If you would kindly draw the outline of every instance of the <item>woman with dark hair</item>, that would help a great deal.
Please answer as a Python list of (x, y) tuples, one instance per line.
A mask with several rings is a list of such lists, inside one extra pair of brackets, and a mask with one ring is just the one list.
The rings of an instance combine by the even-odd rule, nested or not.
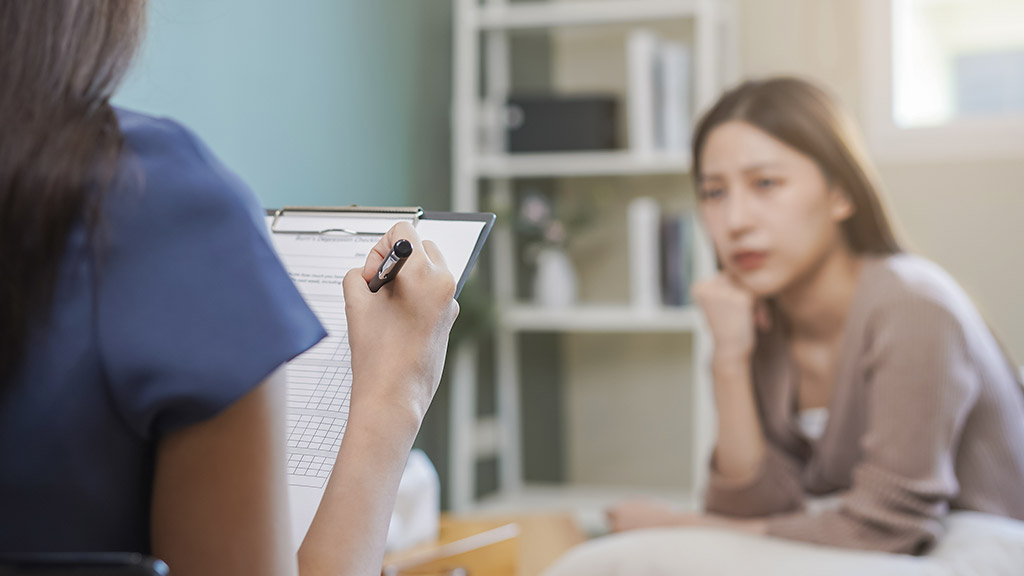
[[(51, 552), (132, 551), (159, 556), (179, 575), (379, 574), (388, 523), (407, 455), (438, 383), (451, 326), (457, 314), (453, 279), (433, 243), (420, 241), (411, 225), (398, 225), (370, 252), (364, 269), (350, 271), (344, 282), (353, 376), (350, 420), (323, 501), (296, 558), (290, 536), (285, 468), (283, 363), (319, 342), (325, 333), (275, 256), (256, 197), (188, 131), (174, 122), (112, 108), (109, 99), (128, 67), (144, 26), (143, 0), (0, 0), (0, 311), (0, 555)], [(400, 279), (372, 295), (366, 283), (397, 237), (409, 238), (416, 247)]]
[[(850, 121), (823, 90), (795, 78), (748, 82), (723, 95), (699, 123), (692, 147), (700, 217), (713, 242), (720, 266), (719, 274), (695, 286), (693, 295), (707, 317), (714, 343), (712, 367), (719, 429), (706, 499), (707, 516), (683, 515), (654, 502), (625, 502), (609, 512), (615, 530), (664, 525), (706, 525), (731, 528), (831, 546), (918, 554), (929, 549), (943, 533), (943, 520), (949, 510), (967, 510), (1024, 520), (1024, 397), (1016, 371), (977, 311), (955, 281), (933, 263), (902, 251), (883, 208), (876, 179)], [(834, 496), (830, 505), (810, 506), (815, 497)]]

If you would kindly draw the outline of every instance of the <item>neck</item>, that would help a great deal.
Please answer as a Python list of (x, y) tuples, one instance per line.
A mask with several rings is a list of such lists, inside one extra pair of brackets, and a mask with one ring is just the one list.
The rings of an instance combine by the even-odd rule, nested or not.
[(861, 257), (854, 254), (844, 245), (840, 245), (812, 267), (809, 271), (778, 295), (776, 301), (794, 339), (818, 341), (830, 341), (840, 336), (854, 297), (863, 261)]

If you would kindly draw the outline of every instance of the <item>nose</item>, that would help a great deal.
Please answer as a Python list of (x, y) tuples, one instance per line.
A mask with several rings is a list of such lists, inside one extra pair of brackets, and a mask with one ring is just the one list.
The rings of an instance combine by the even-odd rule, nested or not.
[(726, 197), (726, 226), (729, 234), (733, 237), (740, 237), (752, 228), (754, 216), (752, 203), (749, 195), (742, 190), (735, 190)]

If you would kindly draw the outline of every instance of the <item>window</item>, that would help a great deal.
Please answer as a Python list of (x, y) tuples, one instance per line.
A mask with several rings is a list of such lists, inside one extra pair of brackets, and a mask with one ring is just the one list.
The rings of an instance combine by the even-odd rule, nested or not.
[(905, 160), (973, 159), (1005, 156), (1024, 157), (1024, 0), (871, 0), (865, 2), (864, 36), (865, 50), (865, 101), (869, 142), (880, 159)]

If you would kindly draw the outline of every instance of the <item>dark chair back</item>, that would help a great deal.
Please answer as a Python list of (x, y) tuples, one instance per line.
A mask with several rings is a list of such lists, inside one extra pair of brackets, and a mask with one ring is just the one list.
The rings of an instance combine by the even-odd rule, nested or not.
[(139, 554), (125, 553), (70, 553), (68, 554), (47, 554), (4, 557), (0, 556), (0, 576), (169, 576), (170, 572), (166, 564), (162, 561)]

